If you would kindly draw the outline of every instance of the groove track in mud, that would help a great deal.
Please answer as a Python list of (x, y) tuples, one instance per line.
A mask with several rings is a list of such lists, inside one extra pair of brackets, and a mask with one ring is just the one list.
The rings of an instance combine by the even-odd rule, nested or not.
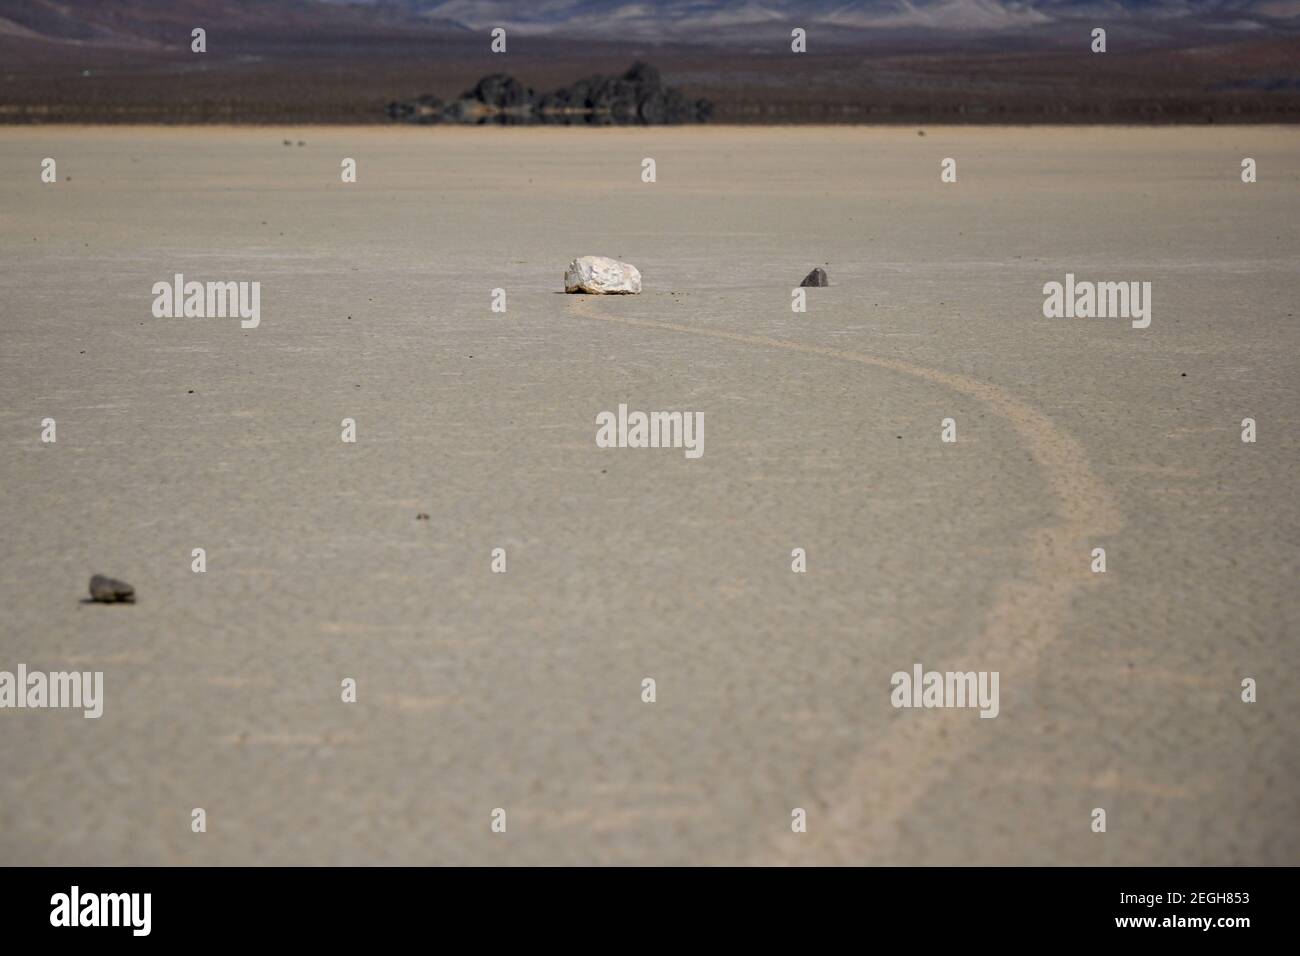
[[(994, 384), (896, 359), (764, 336), (599, 313), (592, 298), (583, 296), (570, 302), (570, 311), (584, 318), (625, 326), (685, 334), (830, 358), (907, 375), (976, 399), (1011, 425), (1038, 466), (1054, 502), (1055, 522), (1034, 529), (1026, 536), (1028, 577), (1000, 585), (976, 645), (945, 666), (952, 670), (1000, 669), (1004, 685), (1032, 681), (1039, 653), (1062, 634), (1064, 616), (1075, 590), (1094, 582), (1086, 560), (1093, 540), (1116, 533), (1122, 526), (1121, 512), (1102, 481), (1093, 472), (1081, 446), (1042, 413)], [(894, 730), (868, 745), (848, 769), (838, 792), (809, 813), (819, 822), (804, 835), (773, 842), (755, 863), (871, 863), (893, 837), (897, 826), (926, 790), (941, 783), (950, 767), (977, 746), (979, 721), (916, 720), (896, 721)]]

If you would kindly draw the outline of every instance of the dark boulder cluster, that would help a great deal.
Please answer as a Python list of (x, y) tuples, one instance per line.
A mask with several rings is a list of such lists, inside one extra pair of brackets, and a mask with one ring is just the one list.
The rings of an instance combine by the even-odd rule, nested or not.
[(678, 89), (664, 86), (657, 68), (639, 62), (620, 77), (592, 76), (540, 96), (512, 77), (501, 73), (486, 76), (456, 99), (445, 103), (435, 96), (423, 96), (408, 102), (390, 102), (387, 114), (395, 120), (417, 123), (583, 124), (600, 125), (637, 124), (655, 125), (705, 122), (713, 110), (708, 100), (691, 100)]

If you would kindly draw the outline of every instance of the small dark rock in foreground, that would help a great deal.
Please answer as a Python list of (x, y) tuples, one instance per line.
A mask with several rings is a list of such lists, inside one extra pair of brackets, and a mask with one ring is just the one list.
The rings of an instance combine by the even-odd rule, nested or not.
[(800, 283), (800, 287), (825, 287), (829, 285), (827, 274), (822, 268), (818, 267), (813, 269)]
[(135, 603), (135, 594), (133, 586), (121, 581), (102, 575), (94, 575), (90, 580), (89, 588), (93, 601), (103, 603)]

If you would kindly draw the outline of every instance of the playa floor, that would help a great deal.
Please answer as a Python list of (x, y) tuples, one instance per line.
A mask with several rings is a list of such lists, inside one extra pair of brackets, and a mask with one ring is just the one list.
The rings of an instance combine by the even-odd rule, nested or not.
[[(1300, 177), (1294, 128), (1184, 129), (307, 129), (9, 128), (0, 133), (0, 607), (0, 669), (103, 671), (103, 711), (0, 709), (0, 862), (49, 864), (484, 863), (1294, 864), (1300, 861), (1300, 487)], [(596, 447), (596, 415), (619, 408), (703, 412), (704, 451)], [(999, 672), (999, 712), (892, 707), (891, 674), (925, 670)], [(1151, 282), (1152, 321), (1043, 317), (1043, 285), (1078, 280)], [(260, 282), (260, 320), (154, 317), (152, 286), (185, 279)], [(584, 253), (617, 257), (640, 267), (645, 292), (616, 298), (562, 295), (565, 264)], [(135, 606), (82, 604), (94, 572), (133, 583)], [(816, 265), (831, 277), (795, 314), (790, 290)], [(1259, 182), (1240, 181), (1242, 157), (1258, 161)], [(40, 181), (42, 158), (56, 159), (58, 183)], [(339, 181), (343, 159), (356, 159), (357, 183)], [(957, 183), (939, 181), (946, 157), (957, 160)], [(793, 809), (807, 811), (807, 833), (791, 833)], [(1257, 703), (1241, 701), (1243, 678), (1257, 681)]]

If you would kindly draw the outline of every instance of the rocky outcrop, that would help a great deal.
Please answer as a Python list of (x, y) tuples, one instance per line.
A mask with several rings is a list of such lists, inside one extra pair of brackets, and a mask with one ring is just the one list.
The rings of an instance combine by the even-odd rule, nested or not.
[(540, 96), (508, 74), (493, 74), (482, 78), (475, 86), (447, 104), (434, 96), (423, 96), (409, 102), (394, 101), (388, 105), (386, 113), (394, 120), (418, 123), (524, 123), (614, 125), (654, 125), (704, 122), (711, 116), (712, 106), (706, 99), (692, 100), (676, 88), (664, 86), (657, 68), (639, 61), (620, 77), (594, 75)]

